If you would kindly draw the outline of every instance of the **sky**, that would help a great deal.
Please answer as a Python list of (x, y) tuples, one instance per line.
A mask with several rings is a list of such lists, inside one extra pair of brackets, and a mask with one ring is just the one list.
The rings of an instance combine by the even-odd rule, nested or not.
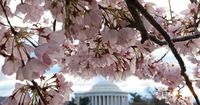
[[(129, 77), (125, 80), (121, 81), (114, 81), (114, 83), (120, 87), (122, 91), (129, 92), (137, 92), (143, 94), (145, 94), (144, 91), (147, 87), (156, 87), (160, 85), (161, 84), (154, 83), (153, 81), (149, 80), (140, 80), (136, 77), (133, 76)], [(82, 92), (87, 91), (92, 88), (93, 85), (103, 80), (104, 80), (104, 78), (100, 76), (95, 77), (89, 80), (84, 80), (80, 78), (75, 78), (72, 76), (66, 74), (67, 80), (72, 82), (73, 83), (73, 87), (71, 88), (75, 91), (73, 92)], [(1, 73), (1, 69), (0, 71), (0, 96), (7, 96), (11, 94), (14, 88), (16, 80), (15, 79), (15, 75), (10, 76), (6, 76)], [(174, 12), (176, 13), (180, 12), (184, 9), (182, 8), (186, 8), (189, 1), (190, 0), (171, 0), (172, 10), (176, 11)], [(168, 8), (168, 0), (145, 0), (148, 2), (156, 2), (159, 6)], [(173, 57), (172, 53), (169, 52), (165, 58), (164, 59), (169, 62), (176, 62), (175, 58)], [(154, 52), (157, 58), (161, 57), (167, 50), (163, 48)], [(52, 68), (51, 68), (50, 72), (47, 73), (47, 75), (51, 75), (59, 70), (59, 68), (57, 65)], [(186, 61), (187, 70), (188, 69), (192, 69), (193, 65), (190, 62)], [(2, 66), (4, 58), (0, 56), (0, 67)], [(181, 6), (180, 4), (181, 1)], [(188, 93), (189, 95), (189, 92)]]

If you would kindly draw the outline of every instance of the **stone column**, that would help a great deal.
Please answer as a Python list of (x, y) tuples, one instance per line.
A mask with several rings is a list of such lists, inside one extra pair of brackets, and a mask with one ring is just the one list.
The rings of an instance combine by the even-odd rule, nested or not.
[(122, 96), (120, 96), (120, 105), (124, 105), (122, 103)]
[(89, 97), (89, 105), (91, 105), (91, 98), (93, 97), (90, 96), (86, 96)]
[(95, 105), (97, 105), (97, 97), (96, 94), (94, 98), (95, 98), (94, 101), (95, 99), (94, 104)]
[(114, 105), (118, 105), (118, 96), (115, 96), (115, 102), (116, 104)]
[(77, 99), (78, 105), (80, 105), (80, 97), (78, 95), (78, 101)]
[(124, 105), (125, 104), (124, 97), (123, 95), (122, 97), (122, 104)]
[(113, 101), (114, 105), (117, 105), (116, 101), (116, 97), (118, 96), (114, 95), (113, 97)]
[(91, 105), (94, 105), (94, 97), (95, 96), (91, 95)]
[(122, 98), (122, 104), (125, 105), (124, 96)]
[(125, 100), (125, 105), (128, 105), (128, 97), (126, 95)]
[(117, 96), (117, 105), (121, 105), (120, 100), (120, 96)]
[(98, 101), (99, 99), (99, 105), (102, 105), (102, 98), (101, 97), (103, 96), (99, 96)]
[(111, 105), (114, 105), (114, 100), (113, 102), (114, 96), (111, 96), (110, 102), (111, 100)]
[(116, 104), (114, 105), (118, 105), (118, 96), (115, 96), (115, 100)]
[(105, 100), (105, 95), (103, 95), (103, 105), (106, 105)]
[(106, 101), (107, 99), (107, 104), (105, 105), (107, 105), (111, 104), (109, 102), (109, 95), (107, 95)]

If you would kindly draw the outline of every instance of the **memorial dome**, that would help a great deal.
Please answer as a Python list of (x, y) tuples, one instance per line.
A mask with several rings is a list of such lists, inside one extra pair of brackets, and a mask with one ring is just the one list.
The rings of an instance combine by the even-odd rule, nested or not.
[(128, 105), (128, 93), (126, 92), (121, 91), (121, 90), (118, 86), (111, 82), (105, 80), (105, 81), (98, 82), (98, 83), (91, 88), (88, 92), (80, 93), (75, 93), (75, 98), (77, 101), (77, 105), (80, 105), (81, 99), (83, 97), (88, 97), (89, 99), (89, 101), (90, 105)]
[(103, 81), (99, 83), (98, 83), (92, 87), (89, 91), (90, 92), (122, 92), (120, 88), (118, 86), (111, 82), (107, 81)]

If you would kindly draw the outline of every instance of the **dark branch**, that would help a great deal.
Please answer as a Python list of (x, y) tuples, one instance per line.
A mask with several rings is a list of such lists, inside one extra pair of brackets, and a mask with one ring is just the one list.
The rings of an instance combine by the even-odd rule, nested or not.
[(170, 39), (173, 41), (171, 42), (177, 42), (190, 40), (200, 38), (200, 33), (197, 34), (191, 35), (189, 35), (175, 38)]
[(8, 16), (4, 7), (2, 3), (2, 0), (0, 2), (0, 4), (2, 9), (8, 23), (11, 29), (11, 32), (15, 35), (17, 35), (17, 32), (15, 31), (8, 18)]
[(53, 31), (56, 31), (56, 18), (53, 22)]
[(142, 37), (141, 42), (142, 43), (144, 43), (147, 39), (148, 41), (148, 34), (144, 26), (139, 13), (136, 9), (137, 8), (133, 5), (129, 5), (131, 4), (129, 0), (126, 0), (126, 3), (131, 14), (134, 19), (135, 23), (136, 22), (138, 23), (134, 25), (136, 25), (136, 29), (140, 31), (141, 35), (141, 39)]
[(167, 55), (170, 50), (168, 50), (162, 57), (154, 62), (155, 63), (157, 63), (163, 60), (163, 58)]
[[(200, 38), (200, 33), (197, 34), (184, 36), (182, 36), (174, 38), (171, 39), (172, 42), (179, 42), (186, 41), (194, 39)], [(167, 45), (167, 42), (163, 40), (161, 40), (152, 35), (149, 35), (149, 39), (156, 43), (157, 44), (162, 46), (163, 45)]]
[(197, 3), (197, 0), (190, 0), (191, 3)]
[(45, 99), (40, 90), (40, 88), (37, 83), (33, 80), (31, 81), (33, 85), (41, 99), (44, 104), (45, 105), (49, 104), (48, 103)]
[(160, 32), (166, 41), (169, 47), (177, 60), (180, 66), (181, 70), (181, 74), (184, 78), (186, 82), (186, 84), (193, 95), (198, 105), (200, 105), (200, 102), (196, 93), (195, 92), (191, 82), (189, 78), (185, 72), (186, 72), (186, 68), (183, 60), (174, 46), (174, 45), (170, 37), (166, 31), (157, 23), (154, 19), (146, 10), (137, 0), (126, 0), (129, 5), (127, 6), (134, 5), (136, 7), (139, 12), (141, 12), (141, 14), (145, 16), (145, 17), (157, 30), (158, 31)]
[(169, 9), (170, 13), (171, 20), (173, 20), (172, 12), (171, 1), (172, 0), (168, 0), (169, 6), (170, 11)]
[(0, 25), (6, 26), (9, 27), (11, 26), (5, 24), (1, 22), (0, 21)]

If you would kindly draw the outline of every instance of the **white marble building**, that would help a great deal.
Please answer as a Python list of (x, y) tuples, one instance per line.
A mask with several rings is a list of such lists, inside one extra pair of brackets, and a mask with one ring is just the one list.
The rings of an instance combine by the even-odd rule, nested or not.
[(79, 105), (80, 100), (81, 96), (82, 98), (84, 97), (88, 97), (90, 101), (90, 105), (128, 105), (128, 93), (124, 92), (121, 91), (118, 86), (110, 82), (106, 81), (104, 82), (102, 82), (95, 85), (87, 92), (83, 93), (75, 93), (75, 98), (78, 104)]

